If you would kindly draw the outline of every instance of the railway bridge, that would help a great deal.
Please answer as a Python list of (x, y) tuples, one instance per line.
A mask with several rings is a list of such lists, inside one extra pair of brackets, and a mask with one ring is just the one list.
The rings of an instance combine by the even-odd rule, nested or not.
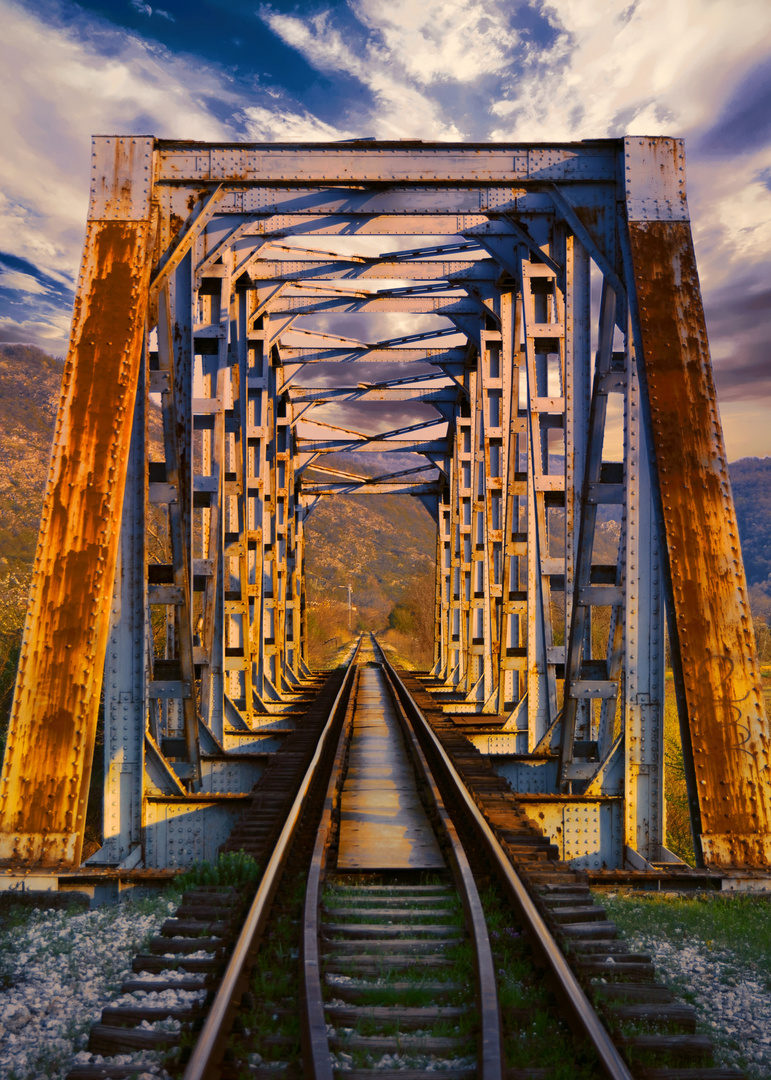
[[(640, 137), (551, 144), (377, 142), (218, 144), (107, 136), (93, 139), (90, 211), (0, 791), (0, 859), (6, 868), (55, 873), (80, 866), (100, 699), (104, 710), (104, 841), (91, 866), (162, 869), (212, 857), (227, 837), (269, 759), (302, 721), (317, 686), (306, 655), (305, 524), (319, 500), (345, 493), (407, 493), (421, 500), (436, 521), (435, 647), (425, 690), (507, 781), (529, 816), (575, 868), (642, 869), (679, 861), (666, 847), (664, 776), (665, 629), (667, 625), (697, 861), (710, 869), (767, 870), (771, 861), (771, 747), (690, 230), (682, 140)], [(612, 558), (598, 538), (615, 536)]]

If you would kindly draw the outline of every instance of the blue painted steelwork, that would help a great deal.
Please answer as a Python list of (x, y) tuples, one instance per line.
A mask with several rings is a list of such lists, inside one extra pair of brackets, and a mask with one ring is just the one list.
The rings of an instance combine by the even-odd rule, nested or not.
[[(80, 599), (97, 611), (114, 601), (109, 648), (102, 619), (88, 624), (97, 636), (44, 671), (41, 688), (79, 748), (72, 768), (35, 746), (44, 711), (12, 725), (3, 779), (2, 853), (12, 858), (77, 861), (83, 823), (28, 815), (23, 762), (34, 761), (45, 789), (86, 784), (98, 679), (87, 683), (89, 726), (84, 743), (68, 697), (78, 664), (106, 665), (106, 841), (99, 859), (190, 862), (203, 852), (197, 815), (206, 784), (232, 785), (205, 804), (215, 832), (226, 830), (234, 804), (257, 772), (227, 748), (292, 719), (306, 702), (304, 526), (318, 499), (353, 491), (407, 489), (427, 505), (437, 522), (436, 643), (430, 686), (446, 711), (475, 722), (479, 738), (503, 738), (511, 749), (505, 771), (566, 858), (585, 866), (644, 866), (667, 858), (663, 795), (664, 607), (667, 602), (697, 849), (709, 864), (767, 866), (771, 858), (770, 744), (711, 377), (688, 219), (682, 142), (671, 139), (615, 139), (556, 145), (351, 143), (210, 145), (145, 139), (143, 160), (117, 152), (114, 138), (95, 140), (91, 222), (111, 216), (157, 228), (151, 284), (148, 264), (137, 270), (138, 305), (149, 368), (139, 396), (116, 405), (115, 427), (128, 436), (127, 416), (136, 415), (124, 507), (119, 577), (113, 594), (115, 543)], [(405, 418), (375, 435), (329, 422), (319, 408), (374, 400), (405, 408)], [(329, 452), (423, 454), (431, 477), (395, 466), (378, 478), (324, 467)], [(147, 394), (161, 395), (163, 460), (149, 461), (142, 419)], [(37, 606), (27, 633), (43, 641), (64, 608), (53, 594)], [(373, 385), (360, 363), (401, 363), (403, 375)], [(160, 522), (167, 553), (149, 564), (141, 537)], [(302, 385), (316, 363), (338, 364), (334, 385)], [(74, 531), (86, 479), (63, 499)], [(370, 332), (368, 318), (386, 312), (400, 319), (391, 331)], [(618, 556), (598, 562), (597, 539), (615, 535)], [(54, 462), (66, 462), (76, 433), (63, 432)], [(435, 422), (408, 413), (412, 400), (435, 408)], [(183, 800), (175, 825), (159, 805), (173, 796)], [(592, 275), (603, 290), (599, 318), (589, 303)], [(323, 333), (301, 321), (320, 312), (329, 320)], [(93, 330), (105, 350), (112, 339), (106, 322)], [(20, 675), (17, 704), (27, 701), (27, 670)]]

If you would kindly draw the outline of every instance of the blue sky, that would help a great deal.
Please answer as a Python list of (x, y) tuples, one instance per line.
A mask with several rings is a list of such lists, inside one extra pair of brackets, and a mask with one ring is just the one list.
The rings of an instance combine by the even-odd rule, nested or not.
[(771, 454), (771, 4), (762, 0), (378, 0), (302, 4), (233, 0), (96, 0), (75, 5), (67, 0), (0, 0), (3, 101), (0, 136), (0, 342), (32, 342), (56, 354), (64, 353), (88, 200), (89, 141), (91, 134), (132, 133), (205, 140), (337, 139), (351, 137), (542, 141), (637, 134), (679, 134), (686, 138), (690, 205), (729, 457)]

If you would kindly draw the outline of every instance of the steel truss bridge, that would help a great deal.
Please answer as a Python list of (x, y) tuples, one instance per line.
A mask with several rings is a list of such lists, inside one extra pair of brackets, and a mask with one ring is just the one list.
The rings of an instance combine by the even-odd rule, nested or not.
[[(710, 361), (686, 200), (683, 142), (668, 138), (629, 138), (548, 145), (414, 143), (203, 144), (138, 137), (95, 137), (89, 218), (0, 793), (0, 859), (15, 866), (61, 868), (79, 865), (102, 686), (104, 693), (104, 845), (91, 862), (124, 867), (175, 867), (216, 853), (272, 751), (309, 698), (304, 577), (305, 522), (319, 500), (341, 493), (412, 493), (429, 508), (437, 524), (435, 654), (429, 687), (447, 711), (470, 722), (469, 738), (493, 755), (532, 816), (576, 866), (642, 868), (668, 861), (663, 790), (664, 628), (666, 612), (697, 857), (706, 866), (767, 868), (771, 862), (769, 732)], [(385, 473), (326, 466), (327, 454), (407, 454)], [(599, 526), (615, 521), (617, 558), (597, 561)], [(160, 402), (163, 434), (152, 441), (150, 401)], [(161, 532), (166, 554), (149, 558), (152, 531)], [(377, 409), (399, 426), (372, 434)]]

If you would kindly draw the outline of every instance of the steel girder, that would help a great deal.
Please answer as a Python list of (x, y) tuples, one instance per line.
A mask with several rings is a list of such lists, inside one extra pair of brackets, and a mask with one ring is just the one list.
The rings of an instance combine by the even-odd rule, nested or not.
[[(96, 138), (87, 240), (2, 782), (0, 858), (51, 866), (79, 862), (102, 671), (105, 675), (105, 840), (97, 862), (180, 866), (214, 851), (262, 768), (257, 750), (272, 750), (305, 698), (304, 525), (318, 499), (346, 493), (409, 492), (427, 505), (437, 521), (436, 638), (430, 685), (449, 713), (478, 715), (477, 743), (497, 753), (533, 815), (579, 866), (642, 865), (667, 859), (663, 788), (664, 610), (666, 603), (698, 855), (714, 866), (767, 866), (771, 852), (769, 740), (688, 223), (682, 142), (664, 137), (534, 146), (372, 143), (203, 145), (139, 138)], [(331, 422), (319, 409), (375, 402), (404, 408), (404, 423), (377, 435)], [(323, 464), (335, 452), (423, 454), (378, 476)], [(363, 362), (402, 365), (375, 383), (356, 376)], [(434, 421), (409, 414), (415, 402), (434, 408)]]

